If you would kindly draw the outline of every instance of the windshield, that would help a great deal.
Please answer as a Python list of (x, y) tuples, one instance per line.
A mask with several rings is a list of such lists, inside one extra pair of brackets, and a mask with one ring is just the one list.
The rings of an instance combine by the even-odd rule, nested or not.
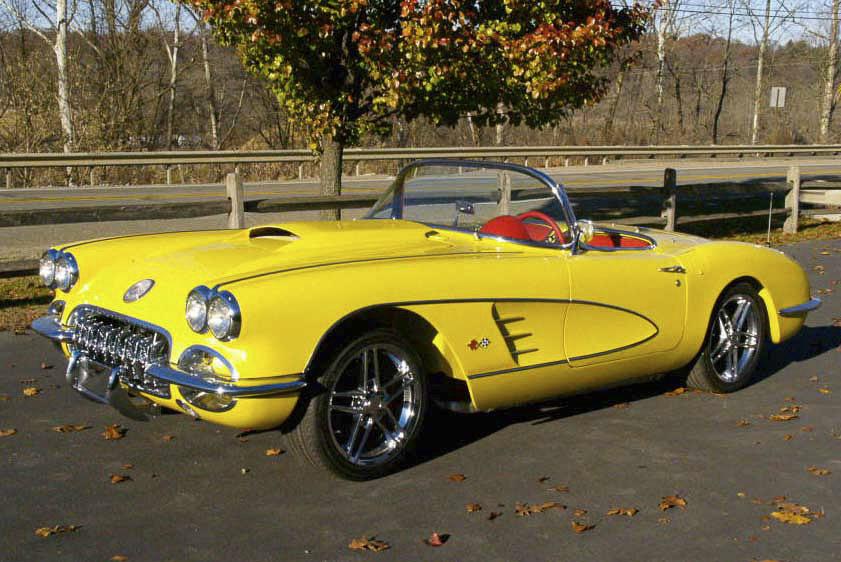
[(434, 226), (468, 231), (518, 240), (563, 245), (569, 241), (569, 217), (547, 178), (541, 178), (539, 174), (532, 175), (528, 169), (503, 164), (454, 162), (415, 163), (403, 171), (366, 217), (370, 219), (402, 219), (419, 222)]

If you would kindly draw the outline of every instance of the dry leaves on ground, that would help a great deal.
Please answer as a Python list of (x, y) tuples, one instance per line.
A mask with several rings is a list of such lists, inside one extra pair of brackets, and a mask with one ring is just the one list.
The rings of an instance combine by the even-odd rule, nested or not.
[(447, 479), (453, 482), (463, 482), (467, 478), (464, 474), (458, 473), (457, 473), (449, 475)]
[(784, 440), (789, 441), (793, 439), (793, 435), (789, 434), (785, 434), (783, 437)]
[(770, 513), (771, 517), (781, 522), (794, 525), (803, 525), (811, 523), (813, 519), (809, 516), (815, 516), (810, 511), (808, 507), (797, 505), (799, 504), (788, 502), (782, 502), (777, 504), (777, 511)]
[(618, 403), (613, 405), (613, 408), (620, 409), (625, 409), (630, 407), (630, 403), (628, 402), (621, 402), (623, 403)]
[(818, 392), (825, 395), (831, 394), (831, 389), (823, 387), (818, 389)]
[(553, 491), (560, 493), (567, 493), (570, 491), (568, 486), (560, 485), (549, 488), (548, 490)]
[(583, 517), (589, 512), (586, 510), (578, 508), (573, 511), (573, 515), (576, 517)]
[(36, 387), (27, 387), (22, 390), (25, 397), (32, 397), (36, 396), (41, 393), (41, 389)]
[(827, 469), (814, 466), (807, 467), (807, 471), (814, 475), (819, 476), (825, 476), (831, 474), (831, 471)]
[(661, 502), (659, 504), (659, 508), (662, 512), (672, 508), (677, 507), (685, 509), (687, 502), (685, 499), (678, 495), (670, 495), (662, 498)]
[(0, 437), (5, 437), (15, 435), (17, 432), (17, 430), (13, 428), (9, 428), (5, 429), (0, 429)]
[(278, 448), (270, 448), (265, 450), (265, 456), (278, 456), (285, 452), (283, 451), (285, 450)]
[(487, 519), (490, 521), (492, 521), (501, 516), (502, 516), (502, 512), (490, 512), (490, 513)]
[(112, 484), (116, 484), (128, 481), (131, 481), (132, 479), (129, 475), (111, 474), (110, 476), (110, 480)]
[(573, 531), (578, 534), (591, 530), (595, 527), (595, 525), (576, 521), (572, 521), (571, 524)]
[(634, 516), (640, 511), (635, 508), (611, 508), (607, 513), (608, 516), (613, 516), (624, 515), (630, 517)]
[(165, 442), (170, 442), (176, 438), (174, 437), (176, 436), (167, 434), (162, 436), (162, 440)]
[(91, 426), (79, 424), (66, 424), (52, 427), (53, 431), (61, 433), (78, 432), (90, 429)]
[(689, 390), (685, 387), (679, 387), (675, 389), (664, 393), (664, 396), (677, 396), (685, 393)]
[(126, 562), (128, 559), (128, 557), (124, 555), (113, 555), (110, 560), (113, 562)]
[(535, 504), (531, 505), (527, 503), (518, 503), (515, 506), (515, 515), (522, 517), (531, 515), (535, 513), (541, 513), (550, 509), (558, 509), (562, 510), (567, 508), (565, 506), (556, 502), (546, 502), (539, 504)]
[(125, 470), (129, 470), (134, 468), (134, 465), (130, 463), (126, 463), (122, 465), (121, 464), (121, 468)]
[(772, 421), (779, 421), (781, 422), (794, 420), (799, 418), (798, 411), (799, 413), (799, 406), (795, 406), (793, 407), (785, 407), (780, 410), (780, 413), (776, 414), (770, 415), (768, 419)]
[(466, 510), (468, 513), (472, 513), (477, 512), (482, 510), (482, 506), (480, 504), (474, 503), (469, 503), (465, 505)]
[(738, 423), (737, 421), (737, 426), (740, 427), (747, 427), (751, 425), (751, 422), (746, 419), (740, 419)]
[(433, 532), (429, 538), (423, 540), (423, 542), (429, 546), (436, 547), (443, 546), (451, 536), (448, 534), (440, 534), (437, 532)]
[(122, 427), (118, 424), (114, 424), (112, 425), (106, 426), (105, 431), (101, 435), (107, 440), (117, 440), (122, 439), (127, 431), (127, 429)]
[(389, 549), (390, 545), (383, 541), (378, 540), (374, 537), (362, 537), (353, 539), (347, 547), (352, 550), (366, 550), (376, 552), (380, 552)]
[(82, 526), (72, 525), (58, 525), (51, 527), (45, 527), (39, 528), (35, 530), (35, 534), (40, 537), (48, 537), (52, 535), (57, 534), (69, 532), (74, 532)]

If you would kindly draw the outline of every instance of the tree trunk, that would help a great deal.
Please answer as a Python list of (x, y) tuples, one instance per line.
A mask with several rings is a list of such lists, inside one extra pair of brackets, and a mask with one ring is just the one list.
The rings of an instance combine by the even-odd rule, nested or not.
[(826, 71), (821, 108), (819, 138), (819, 142), (824, 143), (828, 142), (830, 127), (836, 103), (835, 89), (836, 87), (838, 55), (839, 7), (841, 0), (833, 0), (832, 5), (832, 12), (831, 25), (826, 63)]
[(176, 92), (176, 84), (178, 73), (178, 58), (180, 46), (180, 17), (181, 3), (175, 5), (173, 44), (172, 49), (168, 49), (170, 62), (169, 95), (166, 124), (166, 144), (167, 150), (172, 150), (173, 140), (174, 112)]
[(497, 113), (500, 117), (501, 121), (495, 125), (495, 146), (503, 146), (505, 143), (505, 135), (507, 122), (508, 120), (505, 114), (505, 106), (501, 103), (496, 106)]
[(606, 144), (612, 144), (613, 140), (612, 135), (615, 116), (620, 99), (623, 87), (626, 69), (624, 64), (621, 64), (616, 80), (616, 90), (615, 95), (609, 106), (608, 114), (606, 118), (603, 130), (603, 142)]
[(210, 145), (212, 150), (217, 150), (219, 146), (218, 113), (218, 109), (210, 62), (207, 35), (207, 30), (204, 23), (200, 23), (200, 37), (205, 80), (207, 91), (207, 99), (209, 116), (210, 138)]
[[(332, 136), (326, 134), (322, 137), (321, 144), (322, 150), (320, 166), (320, 181), (321, 195), (328, 196), (341, 195), (342, 166), (344, 143)], [(320, 211), (321, 220), (341, 220), (341, 213), (339, 209), (329, 209)]]
[(719, 138), (719, 124), (722, 111), (727, 92), (728, 84), (731, 77), (729, 65), (730, 65), (733, 22), (734, 16), (732, 3), (729, 15), (728, 29), (724, 52), (724, 57), (720, 92), (713, 121), (712, 132), (712, 144), (718, 144)]
[(68, 153), (73, 151), (75, 136), (69, 99), (69, 79), (67, 67), (67, 0), (58, 0), (56, 4), (56, 37), (54, 47), (54, 52), (56, 57), (58, 84), (58, 103), (59, 113), (63, 134), (63, 144), (64, 152)]
[(656, 86), (656, 103), (652, 121), (651, 144), (658, 144), (661, 125), (661, 121), (664, 93), (664, 86), (666, 55), (665, 44), (670, 20), (668, 0), (665, 0), (660, 7), (665, 11), (661, 17), (657, 31), (657, 63), (656, 78), (655, 82)]
[(769, 34), (771, 19), (771, 0), (766, 0), (765, 10), (765, 14), (762, 39), (759, 45), (753, 105), (753, 116), (751, 136), (751, 144), (757, 144), (758, 140), (759, 124), (759, 120), (764, 74), (763, 76), (765, 55), (768, 46)]

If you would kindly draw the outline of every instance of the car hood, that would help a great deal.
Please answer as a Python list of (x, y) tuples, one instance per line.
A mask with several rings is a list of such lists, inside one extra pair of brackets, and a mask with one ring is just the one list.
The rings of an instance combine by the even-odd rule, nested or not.
[[(422, 224), (400, 221), (379, 220), (375, 221), (289, 223), (236, 230), (172, 233), (126, 237), (85, 242), (66, 247), (76, 258), (80, 268), (80, 278), (69, 299), (118, 311), (138, 312), (147, 307), (175, 303), (181, 314), (186, 296), (192, 288), (201, 285), (212, 287), (275, 273), (359, 262), (476, 252), (481, 250), (466, 237), (443, 237), (428, 235), (433, 229)], [(122, 298), (127, 288), (142, 279), (153, 279), (155, 284), (148, 296), (135, 303), (123, 303)]]

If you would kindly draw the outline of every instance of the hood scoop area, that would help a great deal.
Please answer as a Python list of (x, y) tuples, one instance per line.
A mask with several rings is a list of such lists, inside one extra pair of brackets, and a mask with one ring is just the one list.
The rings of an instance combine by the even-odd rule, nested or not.
[(292, 232), (280, 227), (272, 226), (253, 227), (249, 233), (249, 239), (267, 238), (283, 240), (289, 242), (300, 239), (297, 235)]

